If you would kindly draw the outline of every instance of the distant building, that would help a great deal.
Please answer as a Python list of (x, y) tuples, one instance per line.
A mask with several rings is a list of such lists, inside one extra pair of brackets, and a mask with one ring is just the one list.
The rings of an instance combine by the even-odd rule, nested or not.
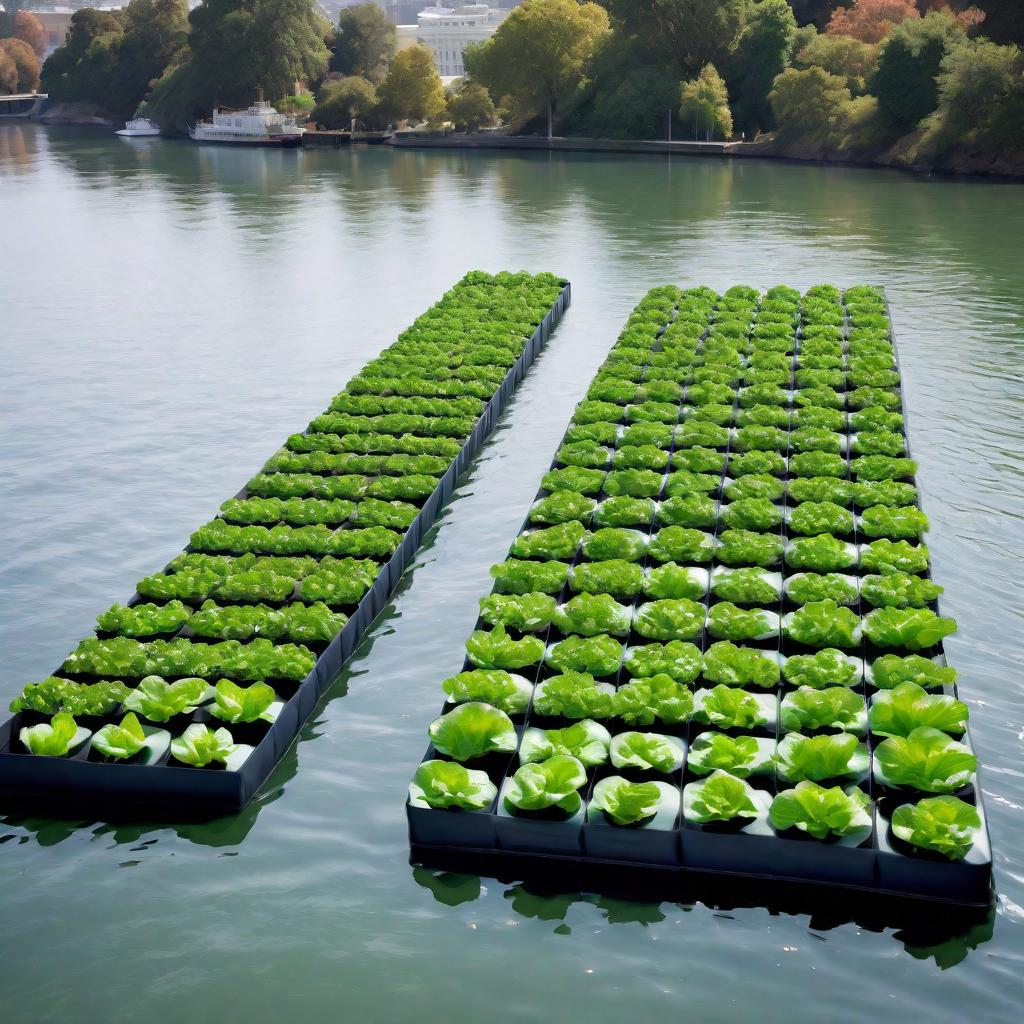
[(485, 3), (452, 3), (444, 6), (439, 2), (418, 11), (415, 25), (402, 23), (397, 25), (398, 49), (418, 44), (425, 45), (433, 51), (439, 75), (445, 80), (464, 76), (463, 52), (469, 44), (482, 42), (489, 38), (509, 13), (507, 9), (489, 6)]

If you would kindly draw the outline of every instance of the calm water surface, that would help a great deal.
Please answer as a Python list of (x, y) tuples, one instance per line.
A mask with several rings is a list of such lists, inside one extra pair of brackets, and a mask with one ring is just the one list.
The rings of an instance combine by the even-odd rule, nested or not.
[[(166, 141), (126, 143), (99, 132), (0, 126), (0, 630), (2, 702), (58, 664), (102, 610), (163, 564), (286, 437), (320, 411), (356, 370), (470, 268), (551, 270), (572, 279), (574, 304), (383, 618), (253, 808), (239, 818), (182, 828), (0, 818), (0, 983), (10, 1024), (64, 1022), (355, 1021), (645, 1021), (1020, 1021), (1024, 983), (1024, 657), (1024, 526), (1024, 186), (922, 180), (876, 171), (704, 160), (377, 152), (229, 152)], [(938, 576), (961, 632), (947, 645), (969, 699), (991, 821), (999, 896), (991, 916), (962, 924), (939, 908), (915, 922), (854, 919), (821, 904), (761, 908), (726, 893), (720, 904), (632, 901), (410, 867), (402, 798), (439, 700), (439, 680), (457, 669), (489, 571), (516, 531), (572, 410), (631, 308), (652, 284), (813, 284), (884, 283), (894, 308)]]

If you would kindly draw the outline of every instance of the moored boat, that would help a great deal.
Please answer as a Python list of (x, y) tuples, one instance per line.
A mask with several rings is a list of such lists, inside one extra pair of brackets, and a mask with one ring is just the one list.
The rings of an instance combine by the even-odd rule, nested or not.
[(126, 137), (148, 137), (159, 136), (161, 132), (159, 125), (147, 118), (136, 118), (126, 122), (125, 128), (119, 130), (115, 133), (119, 136)]
[(188, 129), (192, 140), (197, 142), (254, 146), (269, 146), (276, 147), (299, 146), (305, 129), (300, 127), (292, 116), (281, 114), (269, 102), (259, 99), (244, 111), (221, 107), (215, 108), (210, 121), (201, 121)]

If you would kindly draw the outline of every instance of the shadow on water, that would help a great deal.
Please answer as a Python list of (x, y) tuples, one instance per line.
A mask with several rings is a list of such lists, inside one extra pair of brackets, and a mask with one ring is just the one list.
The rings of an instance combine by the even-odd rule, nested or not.
[(474, 874), (481, 869), (480, 856), (415, 852), (411, 878), (439, 903), (453, 908), (482, 898), (485, 876), (510, 887), (503, 894), (511, 910), (519, 917), (557, 923), (555, 934), (571, 934), (567, 918), (574, 905), (589, 904), (603, 911), (607, 923), (653, 925), (665, 920), (667, 906), (686, 912), (702, 907), (724, 918), (736, 911), (764, 908), (773, 916), (805, 917), (811, 933), (823, 933), (851, 924), (874, 933), (890, 933), (915, 960), (933, 960), (942, 970), (955, 966), (992, 938), (996, 914), (994, 901), (985, 907), (961, 907), (935, 904), (878, 894), (809, 887), (793, 883), (689, 873), (684, 875), (654, 871), (620, 877), (584, 864), (550, 864), (524, 869), (524, 862), (491, 854), (484, 860), (486, 875)]

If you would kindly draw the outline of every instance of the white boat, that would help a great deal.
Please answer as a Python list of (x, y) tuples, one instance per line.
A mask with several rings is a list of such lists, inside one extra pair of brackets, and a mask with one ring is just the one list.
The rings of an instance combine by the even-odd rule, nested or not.
[(135, 118), (127, 122), (124, 128), (117, 131), (116, 134), (123, 137), (144, 137), (159, 136), (161, 131), (160, 127), (154, 122), (146, 118)]
[(233, 110), (229, 108), (215, 108), (210, 121), (201, 121), (189, 130), (191, 139), (197, 142), (254, 146), (299, 146), (305, 129), (299, 126), (293, 116), (280, 114), (269, 102), (259, 99), (245, 110)]

